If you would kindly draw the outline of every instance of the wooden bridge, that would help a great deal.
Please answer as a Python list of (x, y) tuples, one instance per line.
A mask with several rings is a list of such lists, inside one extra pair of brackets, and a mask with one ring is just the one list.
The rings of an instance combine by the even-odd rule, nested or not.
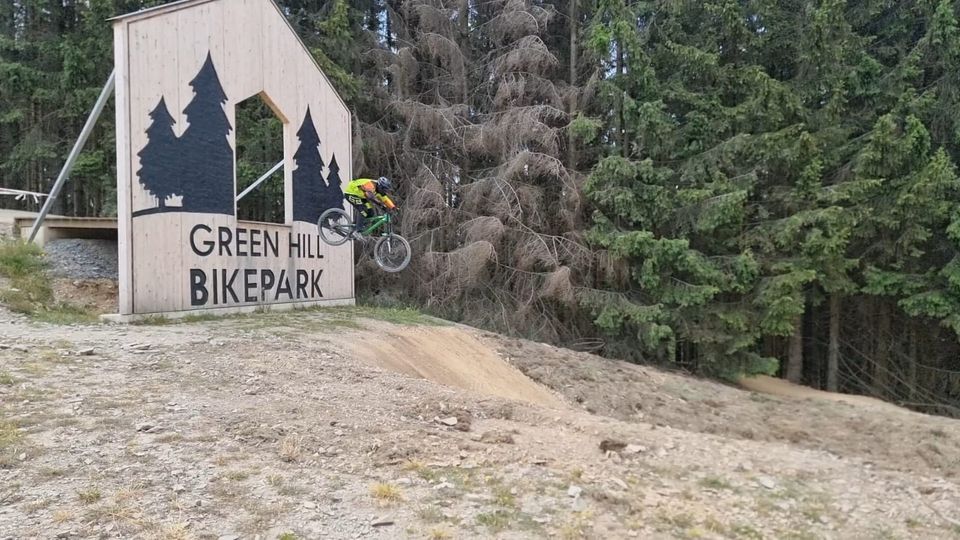
[[(94, 217), (83, 218), (52, 215), (48, 215), (36, 237), (36, 243), (42, 245), (52, 240), (68, 238), (82, 238), (116, 240), (118, 223), (116, 218)], [(31, 212), (7, 210), (0, 210), (0, 236), (9, 236), (29, 239), (30, 231), (37, 217), (37, 213)]]

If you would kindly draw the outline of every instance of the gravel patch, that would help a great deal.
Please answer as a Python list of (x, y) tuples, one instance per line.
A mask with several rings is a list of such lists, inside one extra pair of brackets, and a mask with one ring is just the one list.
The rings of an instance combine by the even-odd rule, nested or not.
[(53, 276), (74, 279), (118, 279), (118, 250), (117, 241), (97, 239), (64, 239), (49, 241), (45, 246), (46, 257), (49, 262)]

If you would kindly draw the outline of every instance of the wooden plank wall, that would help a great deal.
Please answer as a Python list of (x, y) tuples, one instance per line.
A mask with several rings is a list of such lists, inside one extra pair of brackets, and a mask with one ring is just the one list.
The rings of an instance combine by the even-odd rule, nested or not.
[[(352, 178), (350, 113), (271, 0), (208, 0), (182, 4), (179, 8), (121, 18), (115, 22), (115, 51), (118, 76), (117, 99), (117, 127), (121, 314), (140, 314), (282, 302), (346, 299), (353, 298), (353, 258), (351, 245), (331, 248), (318, 240), (315, 222), (293, 221), (293, 158), (300, 142), (296, 135), (309, 109), (321, 142), (319, 152), (326, 165), (336, 155), (342, 188)], [(157, 120), (151, 117), (163, 99), (172, 122), (173, 135), (182, 143), (190, 125), (185, 110), (198, 96), (191, 84), (210, 57), (227, 102), (222, 107), (231, 129), (224, 135), (231, 151), (235, 153), (235, 105), (259, 93), (272, 106), (284, 122), (284, 175), (286, 222), (282, 225), (237, 223), (235, 203), (231, 212), (211, 213), (179, 210), (187, 197), (173, 196), (165, 199), (166, 208), (159, 208), (159, 201), (141, 181), (142, 153), (151, 153), (146, 163), (156, 178), (158, 134), (148, 151), (149, 130), (157, 130)], [(223, 141), (215, 133), (202, 145), (169, 146), (160, 166), (174, 182), (189, 177), (197, 162), (195, 152), (209, 152), (210, 160), (199, 162), (199, 167), (212, 167)], [(317, 297), (315, 278), (311, 278), (309, 299), (292, 297), (278, 285), (267, 291), (260, 290), (273, 279), (303, 274), (319, 277), (322, 297)], [(236, 241), (238, 236), (280, 239), (279, 257)], [(239, 291), (245, 278), (256, 270), (256, 301)], [(223, 289), (222, 278), (237, 271), (239, 277), (231, 289)], [(197, 303), (204, 288), (218, 302)], [(236, 175), (231, 164), (230, 173), (236, 195)], [(302, 253), (289, 244), (311, 246)], [(206, 254), (209, 241), (216, 243), (212, 253)], [(200, 288), (198, 271), (208, 280)]]

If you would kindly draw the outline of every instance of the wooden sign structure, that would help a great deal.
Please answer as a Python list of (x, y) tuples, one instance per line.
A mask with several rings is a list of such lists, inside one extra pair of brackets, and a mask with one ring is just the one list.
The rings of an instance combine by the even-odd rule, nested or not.
[[(353, 246), (330, 247), (319, 239), (316, 222), (326, 208), (343, 206), (342, 191), (352, 174), (350, 113), (278, 7), (270, 0), (184, 0), (113, 19), (115, 43), (120, 318), (154, 313), (175, 316), (209, 310), (228, 312), (252, 310), (262, 306), (285, 307), (354, 303)], [(284, 224), (241, 222), (236, 218), (235, 105), (258, 94), (283, 123)]]

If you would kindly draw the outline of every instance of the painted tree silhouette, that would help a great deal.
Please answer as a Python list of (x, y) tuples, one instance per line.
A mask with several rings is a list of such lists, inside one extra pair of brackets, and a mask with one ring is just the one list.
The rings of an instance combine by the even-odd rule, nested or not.
[(327, 180), (327, 185), (322, 194), (319, 208), (321, 212), (331, 208), (343, 208), (343, 193), (339, 173), (340, 169), (337, 162), (335, 154), (331, 158)]
[(160, 212), (165, 211), (167, 198), (173, 195), (181, 194), (181, 187), (177, 164), (179, 160), (178, 139), (172, 128), (176, 124), (165, 104), (165, 100), (162, 96), (157, 106), (149, 114), (152, 121), (146, 132), (149, 141), (139, 153), (141, 167), (137, 172), (140, 184), (152, 195), (158, 199)]
[(183, 111), (189, 124), (179, 142), (181, 160), (183, 164), (182, 182), (183, 186), (183, 211), (234, 215), (235, 211), (234, 155), (228, 139), (232, 127), (223, 106), (228, 101), (209, 53), (197, 76), (189, 83), (194, 91), (194, 98)]
[(293, 220), (314, 223), (318, 221), (321, 210), (322, 199), (325, 188), (322, 173), (324, 163), (319, 151), (319, 147), (321, 143), (312, 118), (311, 112), (308, 107), (303, 123), (297, 133), (300, 143), (294, 157), (296, 168), (293, 173)]

